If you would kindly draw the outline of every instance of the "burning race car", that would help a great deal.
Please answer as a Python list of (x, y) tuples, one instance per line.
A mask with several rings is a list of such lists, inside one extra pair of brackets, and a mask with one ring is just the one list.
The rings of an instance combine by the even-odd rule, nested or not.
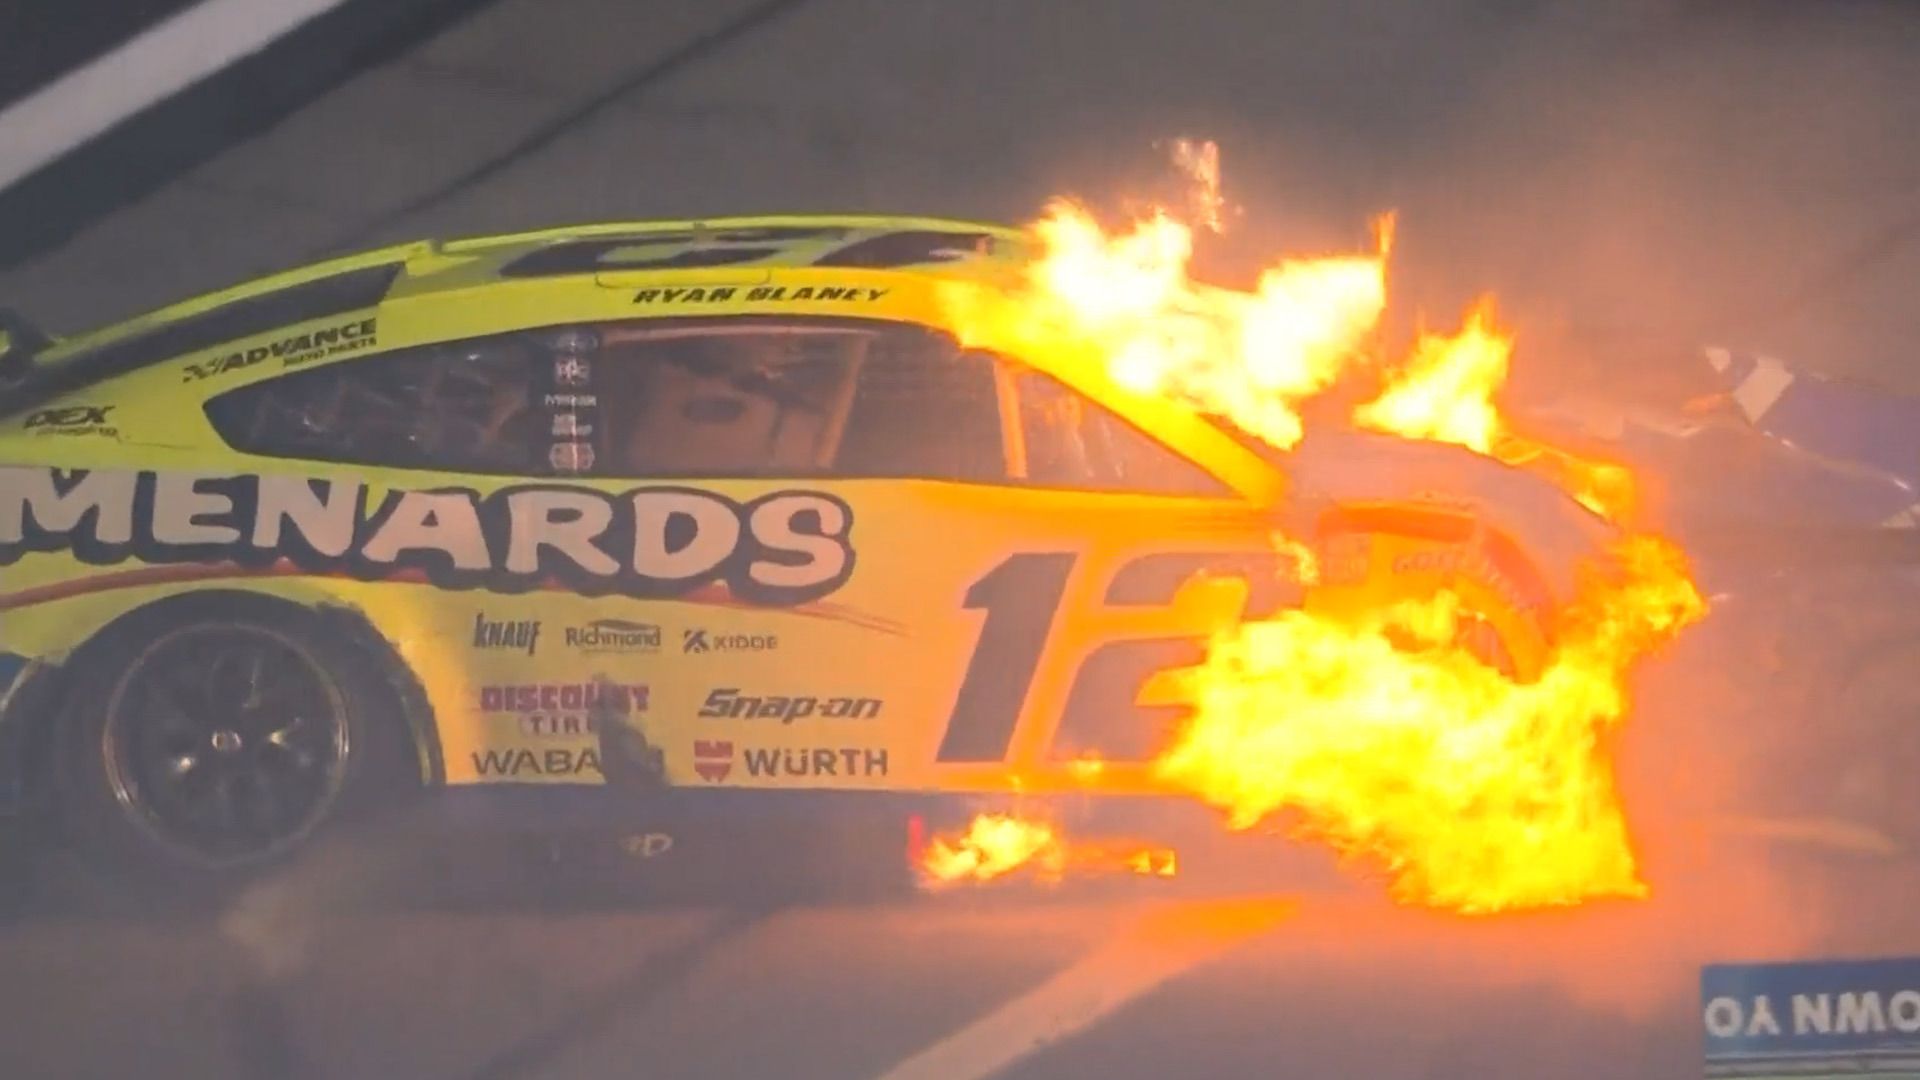
[[(326, 831), (413, 796), (557, 812), (570, 794), (688, 852), (715, 821), (793, 828), (825, 808), (891, 822), (925, 872), (943, 880), (989, 876), (1000, 856), (979, 835), (928, 836), (953, 814), (1065, 796), (1170, 797), (1216, 807), (1238, 828), (1289, 813), (1307, 833), (1391, 865), (1397, 896), (1476, 910), (1636, 893), (1641, 887), (1602, 745), (1626, 707), (1626, 669), (1702, 612), (1677, 549), (1629, 524), (1626, 469), (1522, 439), (1490, 408), (1506, 346), (1481, 319), (1391, 365), (1364, 349), (1384, 299), (1383, 250), (1279, 267), (1251, 294), (1188, 284), (1156, 221), (1117, 239), (1064, 209), (1037, 231), (917, 219), (791, 217), (592, 227), (392, 248), (271, 277), (76, 339), (51, 342), (14, 319), (0, 375), (0, 506), (1, 790), (96, 861), (181, 882), (222, 882), (273, 865)], [(1314, 430), (1308, 403), (1347, 374), (1357, 356), (1379, 392), (1346, 422)]]

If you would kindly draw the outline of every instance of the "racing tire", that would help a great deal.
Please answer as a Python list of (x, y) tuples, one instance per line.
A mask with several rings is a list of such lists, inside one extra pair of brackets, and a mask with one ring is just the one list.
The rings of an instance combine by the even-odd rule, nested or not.
[(321, 836), (367, 820), (421, 785), (403, 705), (376, 652), (307, 608), (246, 593), (202, 593), (157, 603), (116, 620), (76, 652), (69, 666), (75, 680), (53, 740), (54, 805), (61, 836), (82, 867), (103, 886), (134, 880), (150, 895), (192, 898), (226, 895), (286, 860)]

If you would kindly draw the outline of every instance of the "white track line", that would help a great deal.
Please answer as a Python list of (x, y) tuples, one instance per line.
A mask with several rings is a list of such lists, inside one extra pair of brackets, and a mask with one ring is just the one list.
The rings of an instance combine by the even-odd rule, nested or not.
[[(144, 108), (170, 96), (258, 50), (311, 19), (341, 4), (345, 0), (206, 0), (171, 17), (0, 112), (0, 190), (61, 157)], [(76, 8), (84, 7), (89, 0), (73, 0)]]
[(997, 1074), (1017, 1061), (1077, 1033), (1168, 980), (1268, 931), (1297, 910), (1295, 902), (1276, 899), (1184, 904), (1149, 915), (1119, 937), (1028, 992), (882, 1073), (880, 1080), (977, 1080)]

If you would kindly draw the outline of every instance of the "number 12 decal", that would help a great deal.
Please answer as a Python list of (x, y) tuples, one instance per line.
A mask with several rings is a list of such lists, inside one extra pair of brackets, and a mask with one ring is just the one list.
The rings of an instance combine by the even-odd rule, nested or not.
[[(963, 607), (987, 612), (978, 640), (964, 676), (936, 758), (940, 763), (978, 763), (1004, 760), (1059, 611), (1077, 556), (1069, 552), (1013, 554), (976, 581), (965, 594)], [(1156, 671), (1199, 661), (1204, 641), (1185, 633), (1164, 637), (1111, 642), (1091, 652), (1076, 675), (1058, 731), (1091, 735), (1120, 726), (1124, 735), (1128, 709), (1136, 720), (1144, 716), (1133, 704), (1142, 683)], [(1298, 586), (1283, 577), (1281, 561), (1272, 553), (1164, 552), (1140, 557), (1120, 567), (1103, 598), (1110, 607), (1170, 605), (1182, 586), (1197, 575), (1211, 573), (1241, 578), (1250, 587), (1240, 619), (1266, 618), (1299, 598)], [(1146, 757), (1151, 736), (1133, 731), (1128, 756)]]

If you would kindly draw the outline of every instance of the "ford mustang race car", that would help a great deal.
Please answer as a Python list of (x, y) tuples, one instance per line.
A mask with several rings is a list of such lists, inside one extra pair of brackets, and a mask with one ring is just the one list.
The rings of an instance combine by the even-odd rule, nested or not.
[[(1098, 795), (1156, 795), (1152, 769), (1182, 705), (1155, 674), (1197, 661), (1214, 630), (1291, 605), (1376, 603), (1453, 584), (1474, 606), (1484, 656), (1524, 677), (1549, 645), (1538, 613), (1570, 586), (1555, 576), (1607, 528), (1548, 482), (1459, 448), (1376, 435), (1318, 435), (1284, 456), (1189, 408), (1035, 356), (988, 355), (959, 340), (942, 296), (1007, 287), (1028, 255), (1022, 233), (941, 220), (791, 217), (600, 226), (390, 248), (265, 279), (56, 343), (9, 318), (0, 382), (0, 788), (13, 810), (44, 809), (73, 846), (111, 864), (184, 880), (224, 880), (273, 862), (330, 828), (404, 797), (612, 798), (639, 826), (739, 809), (783, 820), (803, 798), (873, 806), (1089, 790), (1084, 760), (1099, 757)], [(1324, 575), (1308, 590), (1281, 573), (1272, 537), (1279, 522), (1320, 544)]]

